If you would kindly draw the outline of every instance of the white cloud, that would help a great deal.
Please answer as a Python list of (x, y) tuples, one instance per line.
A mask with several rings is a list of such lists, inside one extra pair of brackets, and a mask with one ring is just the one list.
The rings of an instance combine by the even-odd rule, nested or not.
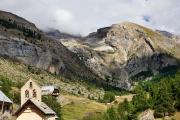
[(69, 12), (65, 10), (60, 10), (62, 9), (56, 11), (52, 14), (54, 14), (53, 17), (56, 18), (56, 19), (58, 22), (67, 23), (73, 20), (73, 15)]
[[(112, 24), (118, 23), (124, 21), (129, 21), (144, 25), (150, 27), (160, 29), (164, 29), (176, 33), (180, 34), (180, 21), (179, 23), (180, 15), (180, 4), (179, 0), (1, 0), (0, 9), (9, 11), (19, 15), (35, 23), (39, 28), (43, 29), (52, 28), (56, 28), (60, 30), (65, 32), (69, 32), (75, 34), (79, 34), (86, 35), (91, 32), (95, 31), (100, 27), (110, 26)], [(149, 22), (143, 20), (144, 16), (150, 19)]]

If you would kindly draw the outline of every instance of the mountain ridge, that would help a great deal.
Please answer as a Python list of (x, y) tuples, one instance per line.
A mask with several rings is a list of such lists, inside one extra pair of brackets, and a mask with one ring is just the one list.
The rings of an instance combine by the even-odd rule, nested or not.
[(63, 44), (73, 52), (80, 55), (81, 57), (84, 56), (84, 61), (87, 66), (99, 76), (110, 84), (117, 87), (124, 88), (130, 87), (131, 82), (130, 78), (139, 73), (144, 72), (148, 72), (149, 68), (153, 74), (157, 74), (159, 71), (165, 67), (177, 65), (178, 67), (178, 61), (180, 57), (179, 54), (180, 48), (179, 39), (171, 39), (167, 37), (160, 33), (150, 29), (133, 23), (128, 22), (124, 22), (119, 24), (113, 24), (112, 26), (99, 29), (82, 40), (74, 40), (76, 39), (70, 41), (66, 40), (62, 41)]
[(64, 37), (51, 34), (50, 36), (46, 33), (38, 29), (34, 24), (29, 22), (22, 18), (10, 13), (4, 12), (0, 12), (0, 22), (0, 42), (1, 56), (19, 60), (23, 63), (48, 71), (54, 74), (61, 74), (72, 79), (81, 79), (90, 81), (90, 82), (104, 86), (110, 86), (122, 89), (130, 89), (136, 79), (147, 79), (154, 75), (159, 74), (161, 70), (167, 67), (179, 66), (180, 53), (179, 55), (180, 47), (180, 39), (177, 37), (170, 38), (160, 32), (158, 32), (137, 24), (128, 22), (124, 22), (119, 24), (114, 24), (108, 27), (98, 29), (97, 32), (92, 33), (85, 37), (80, 38), (71, 36)]
[[(15, 59), (25, 64), (36, 67), (41, 69), (46, 70), (54, 74), (61, 74), (66, 76), (72, 79), (79, 79), (83, 78), (90, 79), (96, 78), (96, 76), (92, 74), (90, 70), (89, 70), (81, 63), (79, 61), (75, 54), (70, 51), (59, 42), (58, 41), (47, 36), (44, 32), (40, 30), (33, 24), (32, 24), (24, 19), (19, 18), (15, 18), (19, 16), (17, 16), (13, 14), (5, 12), (0, 12), (5, 15), (1, 16), (0, 17), (0, 50), (1, 48), (0, 56), (7, 57), (13, 59)], [(21, 20), (25, 20), (22, 24)], [(24, 23), (29, 24), (24, 26)], [(31, 27), (27, 26), (29, 25), (33, 25)], [(20, 23), (18, 20), (20, 19)]]

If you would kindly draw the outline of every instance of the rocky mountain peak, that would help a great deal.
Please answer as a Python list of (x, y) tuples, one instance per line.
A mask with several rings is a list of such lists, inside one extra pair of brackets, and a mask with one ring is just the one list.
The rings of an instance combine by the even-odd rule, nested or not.
[(71, 39), (72, 38), (76, 39), (80, 39), (83, 38), (79, 35), (73, 35), (68, 33), (62, 32), (56, 29), (50, 29), (46, 31), (46, 34), (51, 37), (58, 39)]
[[(113, 86), (124, 88), (128, 88), (130, 85), (130, 80), (138, 78), (141, 74), (148, 73), (148, 75), (156, 74), (159, 70), (165, 67), (177, 65), (175, 58), (180, 57), (178, 52), (179, 50), (180, 44), (164, 35), (151, 29), (144, 27), (134, 23), (128, 22), (124, 22), (119, 24), (114, 24), (108, 27), (98, 29), (97, 32), (92, 33), (82, 41), (77, 40), (69, 41), (62, 42), (68, 49), (75, 53), (79, 55), (81, 59), (93, 72)], [(174, 59), (171, 57), (175, 57)], [(146, 77), (148, 76), (143, 76)]]

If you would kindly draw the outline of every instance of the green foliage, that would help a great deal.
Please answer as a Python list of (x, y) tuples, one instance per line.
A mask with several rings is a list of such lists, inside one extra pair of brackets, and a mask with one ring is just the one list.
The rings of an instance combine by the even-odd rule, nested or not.
[[(155, 117), (163, 117), (167, 115), (171, 116), (172, 115), (176, 112), (175, 107), (178, 111), (180, 108), (180, 78), (179, 80), (180, 73), (178, 70), (177, 73), (175, 75), (167, 76), (163, 76), (157, 77), (151, 81), (141, 82), (135, 89), (135, 93), (137, 94), (133, 99), (133, 101), (132, 101), (136, 110), (134, 111), (138, 112), (148, 108), (153, 109), (155, 110), (155, 114), (154, 112)], [(140, 96), (139, 97), (139, 98), (136, 97)], [(140, 105), (143, 104), (143, 106)], [(146, 94), (148, 95), (145, 95)], [(142, 109), (139, 109), (140, 108)]]
[(17, 81), (19, 82), (14, 83), (14, 87), (15, 86), (20, 89), (21, 89), (21, 88), (24, 84), (24, 82), (23, 82)]
[(126, 98), (122, 104), (121, 102), (118, 106), (118, 110), (117, 108), (119, 114), (119, 118), (121, 118), (121, 120), (128, 120), (128, 116), (129, 116), (133, 109), (133, 107), (131, 103), (127, 101), (127, 100)]
[(178, 88), (177, 94), (175, 96), (175, 108), (180, 111), (180, 88)]
[(174, 104), (173, 98), (170, 92), (169, 94), (168, 91), (165, 85), (164, 87), (160, 87), (159, 92), (157, 98), (155, 102), (155, 117), (165, 117), (167, 115), (173, 115), (173, 114), (175, 111), (174, 105), (173, 102)]
[(139, 95), (134, 96), (132, 102), (134, 106), (136, 111), (138, 112), (142, 112), (149, 108), (150, 106), (149, 105), (147, 95), (148, 97), (147, 93), (143, 92), (141, 93), (137, 94)]
[[(105, 114), (104, 112), (104, 119), (107, 120), (136, 120), (139, 114), (140, 113), (148, 109), (154, 109), (155, 111), (154, 113), (155, 117), (163, 117), (167, 115), (169, 116), (174, 115), (175, 111), (180, 109), (180, 71), (176, 71), (178, 72), (173, 76), (159, 76), (155, 77), (152, 81), (148, 81), (140, 82), (138, 86), (134, 89), (134, 93), (136, 93), (131, 102), (129, 102), (126, 100), (122, 103), (119, 104), (117, 108), (109, 108)], [(109, 94), (108, 96), (107, 94), (105, 98), (108, 98)]]
[(21, 86), (23, 84), (18, 83), (20, 82), (16, 83), (11, 83), (13, 82), (9, 79), (5, 77), (0, 75), (0, 90), (2, 90), (2, 92), (6, 95), (15, 103), (20, 104), (20, 93), (18, 92), (14, 92), (12, 89), (12, 87), (17, 87), (17, 88)]
[(62, 120), (62, 116), (61, 107), (60, 103), (58, 103), (55, 97), (51, 96), (43, 96), (42, 101), (46, 103), (51, 109), (55, 111), (58, 117), (58, 120)]
[(11, 94), (11, 97), (14, 103), (19, 104), (20, 104), (21, 100), (20, 101), (21, 97), (20, 92), (15, 92)]
[(1, 86), (0, 90), (1, 90), (8, 96), (10, 96), (10, 92), (12, 85), (12, 81), (7, 78), (3, 76), (0, 76), (0, 88)]
[(7, 20), (3, 19), (0, 19), (0, 25), (1, 25), (9, 29), (10, 28), (15, 29), (13, 28), (17, 28), (17, 23), (16, 22), (11, 20), (12, 19)]
[(109, 103), (115, 100), (115, 94), (111, 92), (107, 92), (104, 94), (103, 101), (105, 103)]
[(119, 120), (118, 114), (117, 114), (116, 110), (112, 107), (110, 108), (109, 108), (104, 116), (105, 118), (105, 120)]
[(146, 77), (150, 77), (153, 76), (153, 72), (149, 69), (147, 71), (143, 71), (132, 77), (130, 78), (134, 81), (141, 80), (148, 78)]

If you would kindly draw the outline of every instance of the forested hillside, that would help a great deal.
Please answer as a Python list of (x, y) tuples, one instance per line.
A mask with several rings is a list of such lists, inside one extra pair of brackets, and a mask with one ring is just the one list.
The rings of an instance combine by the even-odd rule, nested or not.
[(173, 118), (172, 116), (174, 116), (176, 112), (180, 111), (180, 70), (177, 70), (176, 74), (167, 76), (157, 76), (152, 79), (154, 80), (148, 81), (143, 81), (141, 82), (135, 87), (134, 92), (136, 94), (133, 98), (129, 103), (126, 99), (124, 102), (117, 105), (111, 107), (103, 114), (96, 114), (93, 116), (88, 116), (83, 120), (134, 120), (138, 119), (139, 114), (148, 109), (154, 110), (154, 117), (157, 118), (164, 118), (165, 116), (169, 116)]

